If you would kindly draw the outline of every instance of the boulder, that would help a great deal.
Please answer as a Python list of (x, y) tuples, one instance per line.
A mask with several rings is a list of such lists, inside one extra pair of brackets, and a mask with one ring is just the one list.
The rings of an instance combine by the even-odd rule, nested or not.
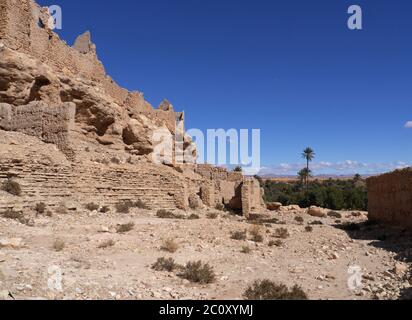
[(268, 203), (267, 204), (267, 209), (271, 211), (279, 211), (282, 207), (283, 206), (282, 203), (276, 202), (270, 202)]
[(322, 218), (327, 216), (326, 215), (325, 209), (319, 207), (313, 206), (311, 206), (308, 210), (307, 212), (310, 216)]
[(193, 194), (189, 196), (189, 207), (192, 209), (199, 209), (204, 207), (203, 203), (199, 196), (197, 194)]

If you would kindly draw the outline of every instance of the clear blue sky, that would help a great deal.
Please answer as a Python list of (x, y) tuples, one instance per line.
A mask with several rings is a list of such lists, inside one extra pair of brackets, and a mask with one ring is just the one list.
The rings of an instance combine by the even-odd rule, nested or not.
[[(267, 167), (266, 172), (293, 173), (301, 166), (300, 152), (307, 146), (313, 147), (318, 155), (313, 168), (316, 173), (364, 173), (391, 170), (399, 165), (412, 164), (412, 129), (406, 129), (405, 124), (412, 119), (412, 0), (284, 0), (122, 0), (112, 1), (38, 0), (41, 5), (59, 4), (63, 10), (63, 29), (58, 33), (71, 45), (78, 34), (90, 29), (100, 58), (104, 63), (108, 73), (121, 85), (129, 89), (142, 91), (149, 102), (157, 106), (163, 98), (169, 99), (177, 110), (186, 110), (187, 128), (262, 129), (262, 165)], [(347, 9), (352, 4), (359, 4), (363, 10), (363, 31), (350, 31), (347, 27)]]

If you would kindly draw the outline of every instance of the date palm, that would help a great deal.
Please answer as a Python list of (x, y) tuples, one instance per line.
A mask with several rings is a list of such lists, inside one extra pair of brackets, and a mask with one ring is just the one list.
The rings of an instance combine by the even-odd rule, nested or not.
[(306, 169), (308, 168), (304, 168), (298, 172), (299, 180), (301, 184), (306, 184), (306, 183), (311, 175), (311, 170)]
[(306, 171), (307, 175), (306, 182), (306, 189), (308, 192), (309, 182), (310, 170), (309, 165), (311, 161), (315, 158), (315, 153), (313, 149), (309, 147), (303, 151), (302, 156), (307, 162)]

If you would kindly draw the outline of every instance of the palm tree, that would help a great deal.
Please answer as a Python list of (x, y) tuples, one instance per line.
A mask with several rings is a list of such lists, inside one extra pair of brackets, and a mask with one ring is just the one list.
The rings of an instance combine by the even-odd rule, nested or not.
[(309, 178), (310, 177), (312, 176), (312, 172), (306, 168), (304, 168), (298, 172), (299, 180), (301, 184), (306, 184)]
[(309, 183), (309, 175), (310, 171), (309, 164), (315, 157), (315, 153), (313, 149), (309, 147), (305, 149), (302, 154), (302, 157), (307, 160), (306, 172), (308, 173), (306, 181), (306, 191), (308, 191)]

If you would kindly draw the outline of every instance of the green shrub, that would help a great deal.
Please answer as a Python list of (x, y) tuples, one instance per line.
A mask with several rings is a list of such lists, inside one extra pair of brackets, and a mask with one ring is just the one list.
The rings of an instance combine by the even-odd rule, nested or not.
[(325, 181), (320, 181), (316, 180), (309, 183), (309, 189), (306, 193), (306, 188), (300, 182), (290, 183), (266, 180), (262, 185), (265, 191), (265, 200), (268, 202), (279, 202), (285, 205), (297, 204), (305, 208), (313, 205), (326, 208), (333, 210), (354, 210), (367, 211), (368, 204), (366, 183), (355, 179), (351, 180), (330, 179)]
[(275, 283), (269, 280), (258, 280), (246, 289), (243, 295), (247, 300), (307, 300), (308, 298), (305, 292), (299, 286), (295, 286), (291, 289), (289, 289), (284, 285)]

